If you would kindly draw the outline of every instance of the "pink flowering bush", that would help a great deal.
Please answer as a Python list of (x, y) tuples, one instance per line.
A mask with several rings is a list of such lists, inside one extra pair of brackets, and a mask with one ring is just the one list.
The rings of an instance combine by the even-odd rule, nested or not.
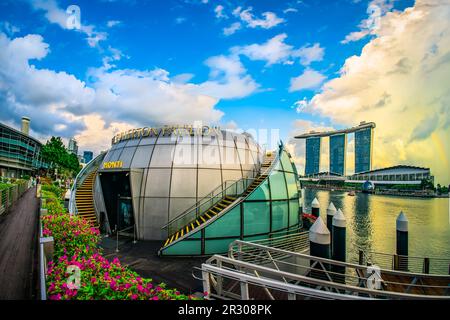
[[(122, 265), (117, 258), (111, 262), (102, 256), (97, 246), (100, 238), (98, 229), (92, 227), (90, 223), (79, 217), (66, 214), (48, 215), (42, 218), (44, 236), (53, 236), (55, 241), (55, 252), (54, 261), (48, 262), (47, 277), (47, 290), (48, 298), (52, 300), (68, 300), (72, 299), (81, 300), (175, 300), (199, 299), (193, 296), (184, 295), (174, 289), (167, 289), (165, 284), (154, 285), (151, 279), (142, 278), (135, 272)], [(68, 272), (68, 266), (77, 266), (80, 271), (80, 282), (77, 288), (71, 287), (74, 282), (71, 277), (75, 274)]]
[(55, 256), (61, 256), (65, 255), (70, 256), (76, 255), (89, 256), (100, 251), (97, 247), (97, 245), (100, 240), (99, 230), (91, 225), (89, 222), (77, 216), (72, 216), (68, 214), (58, 214), (56, 215), (46, 215), (42, 217), (43, 229), (43, 236), (46, 237), (53, 236), (55, 244)]

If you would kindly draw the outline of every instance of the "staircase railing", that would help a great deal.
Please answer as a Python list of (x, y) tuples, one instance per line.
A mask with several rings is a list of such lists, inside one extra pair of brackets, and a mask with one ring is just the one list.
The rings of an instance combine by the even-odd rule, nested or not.
[(69, 212), (73, 214), (78, 214), (78, 213), (76, 205), (76, 192), (78, 187), (81, 186), (84, 181), (90, 173), (94, 170), (99, 167), (100, 163), (102, 162), (106, 154), (107, 153), (102, 153), (93, 159), (84, 166), (80, 171), (76, 177), (72, 186), (70, 195), (69, 204)]
[[(251, 178), (243, 178), (239, 180), (230, 180), (225, 182), (185, 211), (168, 222), (162, 229), (167, 229), (169, 235), (173, 234), (189, 223), (196, 220), (201, 215), (220, 201), (227, 196), (238, 197), (242, 195), (257, 177)], [(268, 174), (277, 162), (282, 148), (280, 147), (275, 152), (271, 165), (263, 171), (259, 168), (260, 172), (258, 176), (264, 174)]]
[(168, 234), (170, 235), (178, 231), (189, 223), (194, 221), (210, 208), (221, 201), (221, 200), (227, 196), (233, 197), (237, 197), (244, 193), (245, 191), (256, 178), (243, 178), (239, 180), (231, 180), (227, 181), (199, 201), (192, 207), (188, 209), (178, 216), (171, 220), (161, 228), (168, 230)]

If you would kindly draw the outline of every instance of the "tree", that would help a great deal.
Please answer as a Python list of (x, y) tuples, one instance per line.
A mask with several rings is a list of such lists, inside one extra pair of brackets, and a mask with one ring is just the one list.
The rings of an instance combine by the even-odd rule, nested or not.
[(42, 156), (44, 161), (50, 164), (52, 168), (66, 169), (71, 171), (75, 174), (79, 173), (80, 167), (78, 157), (74, 154), (68, 152), (63, 143), (61, 137), (56, 137), (52, 136), (42, 148)]

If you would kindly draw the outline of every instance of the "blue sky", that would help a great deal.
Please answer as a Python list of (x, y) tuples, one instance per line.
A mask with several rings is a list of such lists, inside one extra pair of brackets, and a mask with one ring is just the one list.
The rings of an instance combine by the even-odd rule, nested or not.
[[(24, 69), (17, 68), (0, 77), (0, 93), (1, 121), (18, 126), (22, 112), (32, 116), (33, 134), (43, 138), (54, 135), (79, 137), (81, 149), (104, 150), (113, 133), (125, 128), (176, 122), (191, 122), (195, 120), (241, 129), (280, 129), (280, 138), (290, 143), (293, 134), (312, 129), (337, 128), (354, 125), (362, 120), (373, 121), (370, 117), (385, 119), (388, 111), (379, 111), (378, 115), (349, 113), (345, 119), (339, 118), (334, 107), (336, 99), (355, 98), (359, 91), (332, 86), (341, 83), (350, 83), (345, 74), (357, 72), (354, 61), (367, 59), (374, 56), (374, 44), (382, 38), (393, 37), (385, 27), (393, 21), (407, 19), (412, 10), (425, 10), (421, 4), (438, 0), (340, 0), (336, 1), (316, 0), (290, 1), (262, 0), (257, 1), (207, 0), (134, 1), (130, 0), (76, 1), (50, 0), (7, 1), (0, 2), (0, 42), (12, 58), (4, 56), (5, 66), (22, 65)], [(398, 103), (395, 108), (405, 107), (389, 89), (370, 88), (380, 106)], [(81, 31), (67, 28), (65, 9), (72, 4), (79, 6), (81, 13)], [(446, 125), (430, 118), (426, 127), (419, 130), (424, 135), (404, 137), (403, 144), (430, 138), (434, 128)], [(369, 85), (375, 77), (376, 69), (363, 71)], [(395, 36), (405, 39), (416, 35), (396, 32)], [(383, 142), (395, 133), (378, 134)], [(300, 158), (302, 145), (295, 145), (295, 154)], [(384, 159), (380, 164), (387, 165), (396, 159)], [(29, 75), (21, 85), (20, 73)], [(444, 158), (448, 158), (448, 149), (444, 149)], [(332, 91), (340, 95), (330, 98)]]

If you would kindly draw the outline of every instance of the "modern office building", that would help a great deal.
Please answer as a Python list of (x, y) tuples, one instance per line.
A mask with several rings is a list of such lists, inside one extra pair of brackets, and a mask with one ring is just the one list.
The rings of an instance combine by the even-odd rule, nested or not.
[(348, 182), (369, 181), (373, 182), (376, 185), (421, 185), (423, 180), (428, 181), (434, 184), (434, 178), (431, 174), (430, 168), (426, 168), (407, 165), (396, 165), (396, 166), (361, 172), (348, 177)]
[(320, 158), (321, 142), (321, 138), (319, 137), (311, 137), (306, 139), (306, 154), (305, 173), (306, 175), (318, 173), (320, 170)]
[(229, 244), (236, 239), (256, 239), (265, 238), (272, 232), (298, 228), (300, 223), (299, 214), (300, 186), (296, 169), (289, 154), (281, 143), (275, 152), (267, 152), (260, 147), (249, 134), (239, 134), (211, 127), (195, 128), (186, 126), (180, 127), (146, 128), (131, 130), (113, 137), (111, 149), (95, 158), (81, 170), (73, 187), (69, 210), (97, 224), (107, 232), (134, 235), (141, 240), (161, 240), (160, 255), (193, 256), (227, 252)]
[(373, 128), (369, 127), (370, 128), (366, 128), (359, 130), (355, 131), (355, 173), (358, 173), (372, 170), (372, 164), (373, 142)]
[(306, 139), (306, 155), (305, 176), (316, 175), (320, 170), (320, 139), (323, 137), (330, 137), (330, 152), (329, 156), (330, 162), (329, 172), (341, 175), (346, 175), (346, 156), (347, 134), (355, 133), (355, 173), (372, 170), (373, 139), (374, 135), (375, 122), (361, 122), (358, 126), (346, 129), (332, 131), (320, 132), (312, 131), (295, 137), (296, 139)]
[(347, 134), (336, 134), (329, 137), (329, 148), (330, 172), (344, 176), (346, 171), (346, 156)]
[(41, 150), (42, 144), (36, 139), (30, 136), (29, 135), (29, 131), (30, 119), (26, 117), (22, 117), (22, 127), (20, 131), (0, 123), (0, 176), (12, 177), (16, 178), (25, 175), (30, 175), (40, 168), (44, 168), (47, 166), (42, 162), (41, 155)]
[(86, 163), (90, 162), (93, 158), (93, 152), (91, 151), (84, 151), (83, 153), (84, 163)]
[(74, 138), (70, 138), (69, 142), (68, 143), (68, 151), (73, 154), (78, 155), (78, 146), (77, 142)]

